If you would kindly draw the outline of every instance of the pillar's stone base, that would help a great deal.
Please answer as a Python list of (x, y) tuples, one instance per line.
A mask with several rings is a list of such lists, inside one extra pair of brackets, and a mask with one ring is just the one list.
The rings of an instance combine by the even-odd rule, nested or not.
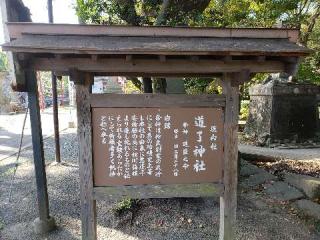
[(49, 232), (54, 230), (56, 227), (55, 221), (53, 217), (49, 217), (49, 219), (43, 220), (41, 220), (38, 218), (35, 219), (33, 224), (34, 230), (36, 234), (45, 234)]

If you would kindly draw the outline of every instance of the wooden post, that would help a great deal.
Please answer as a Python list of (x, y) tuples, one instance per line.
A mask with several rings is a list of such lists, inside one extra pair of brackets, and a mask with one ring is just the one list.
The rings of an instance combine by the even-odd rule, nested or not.
[(55, 149), (55, 161), (58, 163), (62, 162), (61, 161), (60, 150), (60, 146), (59, 127), (58, 111), (57, 90), (57, 78), (53, 72), (51, 73), (52, 81), (52, 93), (53, 107), (53, 111), (54, 129)]
[(42, 133), (40, 111), (38, 93), (37, 80), (35, 72), (28, 70), (26, 72), (26, 77), (28, 88), (28, 97), (32, 137), (33, 150), (35, 170), (36, 181), (37, 189), (37, 194), (39, 213), (39, 218), (35, 222), (35, 229), (37, 233), (44, 233), (50, 231), (55, 228), (54, 220), (49, 215), (49, 206), (47, 188), (47, 184), (45, 166), (44, 152), (43, 147), (43, 138)]
[(222, 85), (226, 98), (224, 133), (224, 174), (223, 178), (224, 186), (224, 194), (220, 198), (220, 240), (231, 240), (235, 239), (236, 220), (237, 200), (237, 190), (238, 170), (237, 172), (238, 164), (238, 148), (237, 133), (238, 129), (239, 95), (239, 84), (236, 80), (236, 74), (228, 73), (223, 76)]
[[(53, 110), (53, 118), (54, 128), (55, 148), (55, 161), (58, 163), (62, 162), (61, 161), (60, 150), (60, 146), (59, 127), (58, 111), (57, 90), (57, 78), (53, 71), (52, 73), (51, 71), (52, 85), (52, 94), (53, 106), (52, 104)], [(48, 19), (49, 23), (53, 23), (53, 9), (52, 0), (48, 0), (47, 2), (48, 12)]]
[(81, 209), (82, 231), (82, 239), (87, 240), (96, 240), (96, 203), (93, 197), (93, 174), (92, 151), (91, 113), (90, 100), (91, 87), (93, 82), (93, 76), (88, 73), (84, 73), (73, 71), (71, 74), (71, 79), (76, 83), (76, 96), (77, 108), (78, 128), (79, 150), (80, 186)]

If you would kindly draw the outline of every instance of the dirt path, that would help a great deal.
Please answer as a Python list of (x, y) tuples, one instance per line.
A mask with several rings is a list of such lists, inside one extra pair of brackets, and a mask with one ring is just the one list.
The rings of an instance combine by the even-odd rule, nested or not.
[[(6, 114), (0, 114), (0, 161), (5, 158), (14, 154), (18, 151), (23, 122), (25, 115), (24, 113), (10, 115)], [(50, 136), (54, 134), (53, 125), (53, 117), (52, 108), (48, 108), (41, 112), (42, 128), (43, 137), (45, 138)], [(75, 116), (75, 109), (66, 107), (59, 107), (59, 125), (60, 131), (67, 128), (71, 116)], [(24, 137), (22, 145), (23, 147), (30, 146), (31, 142), (31, 132), (29, 114), (26, 120), (26, 124), (24, 133)]]
[[(66, 163), (62, 165), (52, 165), (54, 158), (53, 139), (49, 138), (45, 143), (45, 154), (48, 165), (47, 170), (48, 185), (51, 213), (55, 218), (59, 227), (46, 238), (36, 237), (32, 231), (31, 223), (37, 216), (35, 183), (31, 149), (24, 150), (13, 186), (11, 202), (8, 202), (8, 197), (12, 168), (16, 158), (12, 157), (0, 162), (0, 239), (10, 240), (63, 239), (80, 239), (81, 232), (79, 190), (76, 135), (75, 130), (70, 130), (62, 133), (62, 160)], [(186, 240), (197, 239), (218, 239), (219, 205), (217, 199), (210, 199), (200, 198), (196, 199), (162, 199), (140, 200), (136, 206), (119, 215), (115, 215), (112, 210), (115, 206), (114, 202), (103, 201), (98, 203), (98, 239), (113, 239), (117, 240), (132, 239), (182, 239)], [(287, 212), (283, 205), (270, 200), (256, 188), (255, 190), (239, 188), (239, 197), (237, 239), (250, 240), (313, 240), (320, 239), (320, 235), (314, 232), (311, 225), (307, 224), (296, 216)]]

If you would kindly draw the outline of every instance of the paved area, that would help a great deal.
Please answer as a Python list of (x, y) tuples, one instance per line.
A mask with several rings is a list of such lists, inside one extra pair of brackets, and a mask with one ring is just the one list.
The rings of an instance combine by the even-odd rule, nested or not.
[[(62, 164), (53, 164), (54, 158), (53, 138), (48, 138), (44, 143), (51, 215), (55, 217), (59, 229), (44, 237), (40, 237), (34, 234), (31, 226), (33, 221), (37, 216), (37, 207), (34, 171), (32, 160), (32, 152), (30, 148), (23, 150), (16, 176), (12, 183), (12, 192), (10, 202), (9, 197), (13, 168), (15, 160), (14, 156), (7, 158), (0, 162), (0, 239), (11, 240), (66, 240), (81, 239), (80, 202), (79, 198), (78, 155), (75, 129), (69, 129), (61, 133)], [(203, 198), (187, 199), (174, 198), (170, 199), (144, 199), (137, 202), (134, 206), (120, 214), (115, 214), (114, 210), (117, 203), (107, 200), (97, 202), (98, 228), (98, 239), (119, 240), (192, 240), (196, 239), (207, 240), (218, 239), (219, 219), (219, 200), (214, 198)], [(237, 240), (319, 240), (320, 236), (315, 230), (315, 226), (308, 223), (287, 211), (282, 204), (276, 203), (264, 193), (262, 185), (251, 187), (245, 186), (239, 188), (238, 209)], [(262, 172), (252, 166), (250, 171)], [(273, 181), (266, 177), (265, 182)], [(241, 182), (246, 178), (241, 178)]]
[[(0, 117), (0, 161), (3, 159), (16, 153), (18, 150), (23, 123), (23, 121), (25, 116), (24, 112), (19, 114), (14, 114), (10, 115), (6, 114), (1, 114)], [(43, 137), (45, 138), (50, 136), (54, 134), (53, 125), (53, 117), (52, 108), (50, 107), (41, 112), (42, 126)], [(75, 109), (67, 107), (59, 107), (59, 126), (60, 130), (66, 129), (68, 126), (68, 122), (71, 118), (75, 119)], [(30, 146), (31, 142), (31, 132), (29, 115), (28, 115), (24, 132), (23, 147)]]
[(261, 156), (269, 158), (281, 159), (300, 160), (311, 160), (309, 161), (319, 160), (320, 162), (320, 148), (308, 148), (302, 149), (304, 148), (296, 149), (287, 149), (273, 148), (261, 147), (243, 144), (239, 144), (239, 150), (241, 153), (254, 155)]

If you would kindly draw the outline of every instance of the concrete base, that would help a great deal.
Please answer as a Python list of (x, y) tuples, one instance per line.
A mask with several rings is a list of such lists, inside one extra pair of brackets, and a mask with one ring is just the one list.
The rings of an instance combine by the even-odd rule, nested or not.
[(45, 220), (41, 220), (38, 218), (35, 219), (33, 224), (34, 230), (36, 234), (45, 234), (56, 229), (56, 226), (55, 221), (53, 217), (49, 217), (49, 219)]

